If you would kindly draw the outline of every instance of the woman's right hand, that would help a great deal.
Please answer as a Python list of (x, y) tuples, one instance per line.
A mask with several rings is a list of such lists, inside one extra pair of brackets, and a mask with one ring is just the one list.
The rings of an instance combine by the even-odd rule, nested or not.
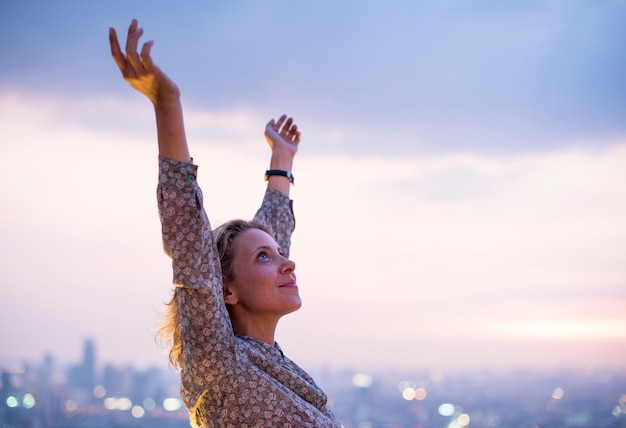
[(180, 91), (175, 83), (153, 63), (150, 53), (153, 42), (151, 41), (144, 43), (140, 55), (137, 51), (138, 42), (143, 33), (142, 29), (138, 27), (137, 21), (133, 19), (129, 27), (126, 45), (126, 55), (121, 51), (116, 32), (113, 28), (109, 28), (109, 35), (112, 55), (124, 78), (132, 87), (150, 99), (154, 105), (156, 116), (159, 154), (167, 158), (183, 162), (189, 162), (191, 158), (187, 144), (185, 133), (182, 108), (180, 100)]
[(135, 89), (149, 98), (155, 105), (164, 102), (179, 102), (180, 92), (177, 86), (159, 67), (154, 64), (150, 55), (150, 50), (155, 42), (149, 41), (143, 44), (140, 55), (137, 50), (139, 40), (143, 33), (143, 29), (139, 28), (137, 20), (133, 19), (129, 27), (126, 45), (126, 56), (121, 50), (116, 31), (113, 27), (109, 29), (109, 37), (112, 55), (121, 72), (124, 79)]

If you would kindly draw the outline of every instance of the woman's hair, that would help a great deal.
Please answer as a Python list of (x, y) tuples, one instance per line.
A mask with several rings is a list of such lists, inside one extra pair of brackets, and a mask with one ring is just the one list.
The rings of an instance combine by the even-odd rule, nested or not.
[(232, 269), (232, 263), (234, 254), (233, 249), (233, 243), (236, 237), (243, 232), (252, 229), (259, 229), (273, 236), (273, 234), (268, 227), (261, 223), (253, 221), (240, 220), (236, 219), (228, 222), (215, 229), (212, 233), (213, 239), (218, 252), (222, 274), (222, 282), (229, 282), (234, 280), (234, 273)]
[[(212, 238), (218, 253), (221, 267), (222, 279), (222, 283), (234, 280), (234, 273), (232, 269), (232, 263), (234, 254), (233, 249), (233, 243), (237, 236), (243, 232), (252, 229), (259, 229), (273, 236), (272, 231), (266, 226), (260, 222), (235, 219), (224, 224), (212, 231)], [(158, 338), (166, 347), (170, 345), (169, 358), (170, 363), (175, 367), (181, 370), (184, 364), (182, 335), (179, 320), (179, 306), (177, 289), (175, 289), (164, 316), (164, 322), (157, 334)]]

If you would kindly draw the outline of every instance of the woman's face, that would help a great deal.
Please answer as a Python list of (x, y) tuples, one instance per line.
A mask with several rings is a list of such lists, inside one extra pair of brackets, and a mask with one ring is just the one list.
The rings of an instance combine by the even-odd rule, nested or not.
[(233, 241), (233, 251), (232, 270), (234, 279), (226, 284), (227, 288), (236, 296), (236, 303), (255, 315), (268, 315), (281, 316), (299, 309), (301, 305), (295, 274), (295, 263), (283, 256), (280, 247), (270, 235), (260, 229), (249, 229), (238, 235)]

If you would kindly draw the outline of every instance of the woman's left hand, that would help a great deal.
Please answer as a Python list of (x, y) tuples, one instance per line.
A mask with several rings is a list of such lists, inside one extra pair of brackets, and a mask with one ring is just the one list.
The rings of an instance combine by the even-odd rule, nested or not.
[[(270, 163), (270, 169), (287, 171), (292, 172), (293, 160), (297, 151), (301, 136), (297, 126), (293, 123), (293, 118), (283, 115), (276, 121), (273, 119), (267, 123), (265, 131), (265, 137), (272, 151)], [(268, 180), (268, 187), (277, 190), (286, 195), (289, 195), (290, 185), (290, 180), (282, 176), (271, 176)]]
[(285, 156), (293, 159), (297, 151), (301, 136), (301, 134), (297, 126), (293, 121), (293, 118), (282, 115), (276, 122), (273, 118), (267, 123), (265, 131), (265, 137), (272, 150), (272, 155)]

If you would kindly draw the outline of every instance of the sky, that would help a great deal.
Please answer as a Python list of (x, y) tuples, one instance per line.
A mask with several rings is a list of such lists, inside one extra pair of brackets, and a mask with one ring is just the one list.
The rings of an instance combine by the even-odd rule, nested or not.
[(114, 26), (123, 38), (132, 17), (145, 29), (144, 41), (155, 40), (152, 57), (181, 87), (189, 142), (212, 225), (237, 217), (251, 218), (261, 201), (270, 153), (262, 135), (266, 121), (285, 112), (295, 117), (303, 136), (294, 167), (296, 182), (291, 191), (298, 223), (291, 248), (304, 307), (280, 321), (277, 339), (286, 354), (305, 368), (340, 367), (368, 370), (384, 368), (497, 369), (561, 369), (626, 368), (626, 30), (626, 1), (355, 1), (118, 1), (108, 2), (5, 0), (0, 5), (0, 262), (3, 295), (0, 301), (0, 361), (40, 360), (46, 352), (65, 362), (79, 361), (83, 340), (94, 338), (99, 362), (167, 367), (166, 351), (155, 343), (155, 331), (171, 291), (171, 266), (162, 249), (155, 197), (157, 170), (153, 107), (125, 83), (110, 56), (107, 28)]

